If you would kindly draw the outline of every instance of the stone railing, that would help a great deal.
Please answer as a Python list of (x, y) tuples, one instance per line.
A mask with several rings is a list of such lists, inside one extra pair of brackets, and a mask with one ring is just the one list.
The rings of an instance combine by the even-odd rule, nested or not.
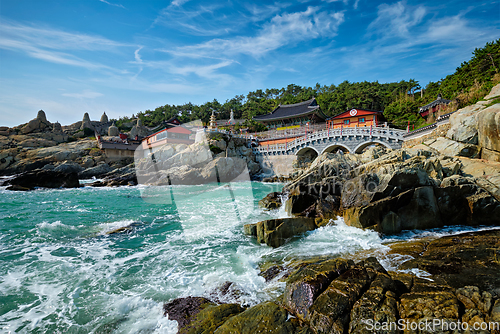
[(257, 147), (253, 149), (254, 153), (258, 154), (276, 152), (281, 152), (285, 153), (294, 149), (300, 146), (307, 146), (314, 145), (315, 142), (319, 142), (327, 139), (339, 137), (361, 137), (368, 138), (367, 141), (373, 138), (399, 141), (403, 141), (404, 130), (394, 129), (387, 127), (354, 127), (350, 128), (346, 128), (328, 129), (311, 133), (284, 144), (277, 144)]
[(450, 116), (455, 112), (452, 112), (447, 114), (439, 116), (436, 121), (435, 123), (426, 126), (410, 132), (404, 134), (404, 141), (409, 140), (417, 138), (428, 134), (435, 130), (437, 127), (449, 123), (449, 120)]

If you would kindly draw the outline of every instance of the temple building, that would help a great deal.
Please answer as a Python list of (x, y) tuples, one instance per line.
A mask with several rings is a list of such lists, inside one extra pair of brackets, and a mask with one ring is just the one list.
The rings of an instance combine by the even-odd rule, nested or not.
[(331, 118), (327, 119), (327, 126), (332, 129), (336, 128), (347, 127), (351, 127), (376, 126), (385, 121), (382, 111), (377, 111), (362, 109), (356, 108), (358, 109), (351, 109)]
[(426, 105), (419, 108), (419, 112), (420, 116), (425, 117), (438, 111), (439, 110), (446, 108), (446, 107), (451, 101), (452, 100), (443, 99), (440, 93), (439, 93), (436, 100)]
[(291, 127), (298, 127), (302, 125), (317, 123), (323, 123), (327, 117), (320, 109), (320, 107), (317, 103), (315, 98), (303, 102), (287, 105), (280, 105), (270, 113), (265, 115), (261, 115), (253, 117), (254, 120), (265, 125), (270, 129), (275, 129), (279, 130)]

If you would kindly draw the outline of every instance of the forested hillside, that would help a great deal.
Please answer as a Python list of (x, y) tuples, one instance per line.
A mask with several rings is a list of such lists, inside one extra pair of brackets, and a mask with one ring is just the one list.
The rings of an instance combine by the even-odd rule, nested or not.
[[(196, 105), (189, 103), (182, 105), (165, 105), (152, 110), (139, 111), (136, 116), (141, 118), (146, 126), (153, 126), (174, 116), (178, 116), (184, 122), (200, 119), (204, 122), (208, 122), (213, 109), (217, 114), (217, 119), (228, 119), (232, 108), (236, 118), (243, 118), (249, 120), (244, 126), (249, 126), (255, 131), (263, 128), (251, 120), (253, 116), (268, 113), (280, 104), (289, 104), (303, 101), (315, 97), (326, 115), (333, 116), (351, 108), (363, 108), (375, 110), (384, 110), (384, 114), (390, 123), (394, 126), (405, 128), (408, 122), (417, 127), (424, 125), (425, 121), (418, 114), (418, 108), (433, 101), (440, 92), (445, 99), (454, 100), (446, 112), (475, 102), (486, 94), (496, 82), (500, 81), (498, 70), (500, 63), (500, 39), (487, 44), (482, 48), (474, 50), (472, 59), (461, 64), (454, 73), (437, 82), (429, 82), (421, 93), (422, 87), (418, 81), (411, 79), (393, 83), (365, 82), (352, 83), (345, 81), (338, 85), (323, 85), (318, 84), (314, 87), (304, 87), (290, 83), (286, 88), (258, 90), (250, 92), (246, 95), (238, 95), (222, 103), (215, 99), (202, 105)], [(130, 121), (130, 117), (122, 117), (117, 122), (118, 126)]]

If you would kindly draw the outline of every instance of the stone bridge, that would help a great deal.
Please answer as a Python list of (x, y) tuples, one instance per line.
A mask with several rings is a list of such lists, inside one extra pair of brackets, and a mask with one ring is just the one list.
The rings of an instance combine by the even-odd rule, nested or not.
[(285, 144), (281, 144), (265, 146), (260, 146), (252, 149), (255, 155), (265, 156), (294, 155), (299, 156), (312, 154), (316, 156), (326, 152), (334, 152), (340, 150), (351, 153), (361, 153), (363, 149), (371, 145), (379, 144), (392, 149), (396, 149), (401, 148), (404, 140), (403, 135), (407, 132), (404, 130), (394, 129), (387, 127), (355, 127), (353, 128), (344, 128), (324, 130), (318, 131), (296, 139)]

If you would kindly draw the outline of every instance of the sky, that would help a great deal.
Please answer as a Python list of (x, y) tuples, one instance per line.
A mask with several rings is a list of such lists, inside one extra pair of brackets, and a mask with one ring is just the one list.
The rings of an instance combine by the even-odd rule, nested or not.
[(222, 103), (235, 96), (259, 89), (286, 87), (290, 83), (306, 86), (339, 84), (344, 81), (377, 81), (381, 83), (415, 79), (425, 86), (429, 81), (436, 81), (452, 73), (462, 62), (470, 59), (474, 49), (500, 38), (500, 1), (411, 1), (334, 0), (302, 1), (211, 1), (177, 0), (169, 1), (79, 0), (0, 0), (0, 126), (15, 126), (35, 118), (38, 110), (43, 109), (49, 121), (66, 125), (81, 120), (86, 111), (93, 120), (99, 120), (104, 110), (111, 119), (126, 116), (167, 104), (202, 103), (216, 99)]

